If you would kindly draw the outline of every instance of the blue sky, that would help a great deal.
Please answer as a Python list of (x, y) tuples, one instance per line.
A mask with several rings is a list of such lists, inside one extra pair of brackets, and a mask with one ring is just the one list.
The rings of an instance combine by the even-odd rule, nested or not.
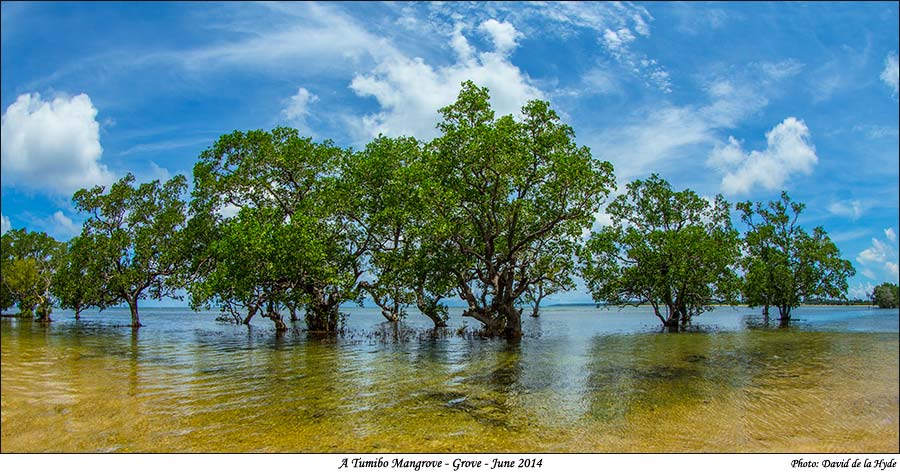
[[(108, 183), (131, 171), (141, 180), (164, 179), (178, 173), (189, 175), (197, 155), (225, 132), (290, 125), (315, 138), (358, 148), (378, 133), (433, 138), (438, 108), (453, 101), (463, 79), (489, 87), (494, 107), (501, 113), (515, 113), (528, 98), (547, 99), (596, 157), (613, 162), (619, 186), (657, 171), (678, 189), (689, 187), (708, 197), (722, 192), (730, 202), (775, 200), (783, 189), (808, 206), (800, 221), (807, 229), (822, 224), (858, 272), (851, 282), (851, 296), (860, 296), (882, 281), (898, 282), (898, 3), (879, 3), (304, 3), (2, 3), (2, 227), (45, 231), (62, 240), (78, 233), (83, 217), (74, 211), (70, 197), (78, 188)], [(554, 302), (588, 302), (586, 292), (558, 296)], [(596, 226), (607, 221), (599, 212)]]

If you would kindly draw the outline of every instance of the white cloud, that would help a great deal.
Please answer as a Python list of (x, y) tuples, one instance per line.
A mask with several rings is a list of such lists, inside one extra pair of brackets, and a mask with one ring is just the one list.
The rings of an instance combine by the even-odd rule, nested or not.
[(730, 20), (740, 19), (741, 15), (733, 10), (727, 14), (724, 10), (715, 9), (708, 5), (700, 5), (689, 2), (682, 3), (673, 3), (672, 6), (677, 6), (672, 12), (677, 20), (675, 24), (677, 29), (682, 32), (691, 35), (696, 35), (707, 32), (716, 30), (722, 28)]
[(768, 104), (768, 99), (761, 94), (757, 86), (740, 82), (734, 79), (717, 79), (707, 84), (706, 89), (711, 99), (710, 103), (697, 109), (696, 115), (711, 128), (731, 128), (736, 126), (739, 120), (764, 107)]
[(4, 215), (0, 215), (0, 235), (4, 234), (11, 229), (11, 223), (8, 217)]
[(507, 40), (518, 35), (511, 25), (490, 27), (502, 32), (500, 41), (495, 38), (493, 51), (477, 52), (468, 42), (458, 26), (451, 35), (450, 45), (457, 53), (459, 59), (456, 63), (445, 66), (432, 66), (420, 58), (410, 58), (400, 54), (396, 54), (380, 63), (371, 74), (357, 74), (352, 81), (350, 87), (358, 96), (372, 97), (380, 104), (380, 111), (354, 121), (360, 140), (366, 140), (381, 133), (389, 136), (412, 135), (421, 138), (429, 138), (436, 135), (435, 125), (439, 120), (438, 109), (453, 102), (459, 91), (461, 82), (469, 79), (479, 86), (485, 86), (490, 90), (492, 105), (497, 113), (501, 115), (517, 112), (530, 99), (543, 98), (544, 94), (531, 84), (527, 76), (508, 60)]
[(881, 80), (892, 89), (893, 97), (898, 98), (898, 90), (900, 90), (900, 68), (898, 68), (898, 57), (896, 53), (892, 52), (885, 58), (885, 67), (880, 76)]
[(804, 65), (793, 59), (786, 60), (775, 63), (764, 63), (760, 65), (763, 72), (771, 79), (778, 80), (791, 77), (797, 74), (803, 69)]
[[(440, 18), (450, 16), (456, 22), (465, 20), (474, 25), (490, 22), (493, 18), (504, 18), (507, 23), (522, 26), (516, 30), (535, 38), (549, 33), (556, 38), (582, 33), (594, 35), (605, 52), (618, 63), (627, 74), (638, 77), (648, 86), (669, 93), (672, 89), (671, 79), (664, 66), (638, 49), (636, 44), (641, 37), (649, 37), (651, 33), (650, 23), (655, 19), (646, 8), (629, 3), (611, 2), (498, 2), (494, 3), (440, 2), (429, 2), (428, 7), (431, 11), (428, 18), (432, 25), (439, 22)], [(406, 18), (402, 24), (419, 26)], [(510, 45), (509, 40), (499, 44), (495, 41), (495, 47), (505, 44)], [(500, 46), (496, 51), (504, 49)]]
[(54, 234), (70, 237), (80, 233), (82, 229), (81, 225), (76, 224), (59, 210), (58, 210), (52, 215), (51, 220), (54, 227)]
[(884, 266), (886, 273), (890, 279), (894, 282), (898, 282), (898, 277), (900, 277), (900, 267), (897, 263), (893, 262), (885, 262)]
[(862, 229), (849, 229), (851, 230), (829, 232), (829, 236), (832, 241), (836, 243), (842, 243), (852, 241), (864, 237), (869, 234), (869, 231)]
[(282, 111), (283, 116), (301, 131), (305, 132), (308, 130), (307, 119), (310, 115), (309, 106), (318, 101), (318, 96), (312, 93), (305, 88), (299, 87), (296, 94), (289, 98), (286, 102), (286, 106)]
[(502, 54), (510, 51), (516, 47), (518, 39), (521, 35), (509, 22), (499, 22), (494, 19), (489, 19), (481, 23), (480, 29), (489, 35), (494, 45), (494, 50), (498, 53)]
[(141, 143), (130, 147), (116, 154), (121, 157), (138, 154), (158, 152), (171, 150), (199, 145), (212, 143), (214, 139), (210, 137), (203, 137), (201, 138), (192, 138), (182, 139), (164, 140), (155, 142)]
[(617, 31), (613, 31), (609, 29), (606, 29), (603, 34), (603, 40), (606, 47), (612, 51), (616, 55), (617, 55), (624, 51), (628, 44), (634, 41), (635, 37), (628, 28), (622, 28)]
[(615, 168), (617, 179), (626, 182), (638, 177), (651, 170), (665, 174), (666, 166), (682, 166), (680, 160), (688, 156), (693, 147), (705, 143), (712, 143), (714, 138), (710, 124), (701, 117), (694, 109), (683, 107), (668, 107), (647, 115), (647, 119), (642, 122), (600, 132), (591, 147), (595, 157), (613, 162)]
[[(313, 2), (278, 3), (249, 4), (246, 9), (237, 9), (241, 14), (230, 22), (218, 26), (238, 33), (241, 39), (217, 44), (183, 53), (179, 52), (171, 55), (160, 55), (160, 59), (174, 59), (190, 70), (202, 71), (214, 66), (262, 67), (283, 71), (301, 67), (303, 71), (346, 68), (348, 63), (354, 63), (372, 57), (382, 57), (393, 53), (394, 49), (388, 40), (369, 33), (349, 17), (330, 5)], [(272, 11), (265, 21), (255, 24), (247, 19), (259, 14), (258, 6)]]
[(870, 295), (874, 289), (874, 285), (871, 283), (857, 283), (855, 286), (848, 288), (848, 295), (847, 293), (849, 299), (860, 299), (864, 300), (868, 299)]
[(99, 136), (99, 125), (96, 119), (97, 111), (85, 93), (73, 97), (61, 96), (45, 102), (38, 93), (21, 95), (7, 108), (2, 117), (2, 172), (4, 186), (12, 186), (59, 195), (69, 195), (83, 187), (111, 183), (115, 177), (100, 160), (102, 152)]
[(454, 28), (451, 38), (450, 44), (452, 48), (456, 53), (459, 60), (460, 61), (467, 64), (471, 62), (474, 54), (474, 51), (463, 34), (462, 35), (463, 24), (457, 23)]
[(860, 218), (864, 211), (864, 206), (860, 200), (853, 200), (849, 201), (837, 201), (828, 206), (828, 211), (833, 214), (838, 216), (850, 218), (856, 220)]
[[(857, 255), (856, 260), (862, 267), (861, 273), (868, 278), (872, 280), (886, 279), (894, 282), (898, 282), (898, 251), (896, 247), (889, 244), (876, 238), (872, 238), (872, 244)], [(884, 230), (885, 235), (890, 242), (896, 242), (896, 234), (892, 227)]]
[(769, 190), (780, 189), (792, 174), (809, 174), (818, 160), (814, 147), (811, 143), (809, 130), (803, 121), (793, 117), (789, 117), (766, 133), (767, 145), (766, 150), (746, 152), (742, 149), (741, 143), (733, 137), (729, 137), (728, 144), (724, 146), (717, 146), (710, 155), (707, 163), (725, 173), (721, 183), (721, 188), (724, 193), (731, 195), (746, 194), (757, 185)]
[(640, 76), (646, 84), (654, 86), (663, 92), (672, 92), (672, 86), (669, 74), (656, 60), (634, 52), (629, 45), (637, 38), (628, 27), (622, 27), (615, 30), (606, 27), (602, 35), (602, 41), (611, 55), (631, 73)]
[(236, 216), (240, 211), (240, 207), (230, 203), (229, 203), (216, 212), (224, 219), (229, 219)]
[(141, 180), (142, 182), (158, 180), (162, 183), (167, 182), (172, 176), (170, 172), (167, 168), (159, 166), (159, 165), (152, 161), (149, 161), (149, 169), (145, 179)]
[(766, 87), (762, 87), (757, 83), (749, 83), (744, 77), (751, 74), (759, 78), (760, 65), (753, 65), (751, 69), (740, 75), (714, 78), (706, 86), (708, 102), (690, 106), (677, 106), (656, 103), (620, 120), (625, 125), (601, 128), (587, 135), (595, 155), (614, 163), (617, 177), (624, 182), (644, 175), (652, 171), (666, 174), (669, 168), (684, 171), (687, 161), (696, 156), (706, 155), (713, 146), (719, 143), (718, 130), (737, 126), (741, 120), (765, 107), (768, 101), (764, 94), (769, 86), (778, 86), (773, 82), (766, 81)]
[(620, 91), (621, 87), (616, 78), (608, 69), (594, 68), (584, 75), (582, 79), (585, 85), (590, 93), (606, 94)]

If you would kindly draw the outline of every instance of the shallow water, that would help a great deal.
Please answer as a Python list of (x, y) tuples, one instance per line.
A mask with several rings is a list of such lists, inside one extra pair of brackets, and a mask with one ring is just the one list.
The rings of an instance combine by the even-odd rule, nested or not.
[[(677, 334), (660, 333), (657, 321), (646, 308), (549, 307), (539, 319), (525, 318), (525, 338), (516, 343), (449, 336), (430, 340), (415, 329), (428, 328), (429, 321), (416, 313), (396, 332), (373, 309), (350, 309), (348, 336), (335, 340), (309, 340), (299, 329), (278, 338), (264, 319), (249, 328), (216, 322), (214, 313), (195, 313), (180, 309), (143, 309), (141, 330), (131, 331), (127, 308), (86, 314), (77, 323), (69, 312), (56, 311), (51, 325), (5, 318), (0, 323), (2, 379), (0, 446), (3, 452), (805, 452), (898, 452), (898, 311), (853, 307), (813, 307), (797, 309), (791, 328), (766, 327), (753, 309), (721, 308), (696, 318), (694, 331)], [(450, 326), (477, 326), (472, 320), (463, 321), (455, 310)]]

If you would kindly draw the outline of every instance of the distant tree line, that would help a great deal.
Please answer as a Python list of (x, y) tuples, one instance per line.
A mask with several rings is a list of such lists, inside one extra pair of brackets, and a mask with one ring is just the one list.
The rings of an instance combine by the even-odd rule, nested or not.
[[(573, 277), (582, 276), (596, 302), (613, 305), (649, 304), (664, 327), (682, 328), (713, 305), (745, 303), (789, 321), (792, 308), (816, 298), (843, 299), (854, 270), (820, 226), (809, 233), (796, 223), (804, 207), (783, 193), (778, 201), (735, 205), (748, 229), (742, 237), (732, 226), (729, 203), (720, 195), (709, 201), (690, 190), (676, 191), (657, 174), (628, 184), (626, 193), (606, 203), (616, 184), (611, 163), (595, 159), (545, 101), (530, 101), (518, 116), (495, 117), (486, 89), (465, 81), (455, 103), (441, 109), (440, 136), (426, 143), (411, 137), (378, 137), (358, 152), (303, 137), (291, 128), (224, 134), (201, 155), (193, 170), (194, 185), (188, 200), (185, 176), (137, 185), (131, 173), (111, 186), (79, 190), (72, 198), (77, 209), (87, 215), (81, 234), (63, 244), (42, 233), (13, 230), (2, 236), (2, 309), (17, 305), (21, 315), (49, 319), (53, 304), (76, 311), (128, 304), (133, 327), (140, 327), (139, 300), (175, 297), (185, 289), (192, 309), (216, 308), (236, 322), (247, 324), (255, 317), (270, 319), (278, 331), (286, 330), (285, 315), (297, 321), (301, 310), (309, 332), (336, 333), (343, 324), (342, 304), (371, 299), (387, 321), (400, 321), (413, 305), (437, 327), (447, 326), (447, 297), (459, 297), (466, 305), (462, 315), (480, 321), (485, 335), (520, 337), (524, 308), (536, 317), (544, 297), (573, 288)], [(589, 232), (604, 203), (612, 225)]]

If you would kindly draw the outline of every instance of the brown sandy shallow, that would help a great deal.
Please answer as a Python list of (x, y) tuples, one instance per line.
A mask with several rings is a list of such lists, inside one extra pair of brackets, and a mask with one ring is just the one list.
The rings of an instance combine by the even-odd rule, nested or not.
[(285, 346), (225, 344), (199, 334), (194, 342), (113, 333), (85, 334), (41, 330), (37, 325), (2, 323), (2, 445), (2, 452), (800, 452), (898, 452), (898, 334), (868, 333), (753, 331), (701, 334), (625, 334), (588, 338), (580, 344), (558, 341), (526, 340), (516, 345), (479, 340), (441, 344), (356, 344), (308, 341)]

